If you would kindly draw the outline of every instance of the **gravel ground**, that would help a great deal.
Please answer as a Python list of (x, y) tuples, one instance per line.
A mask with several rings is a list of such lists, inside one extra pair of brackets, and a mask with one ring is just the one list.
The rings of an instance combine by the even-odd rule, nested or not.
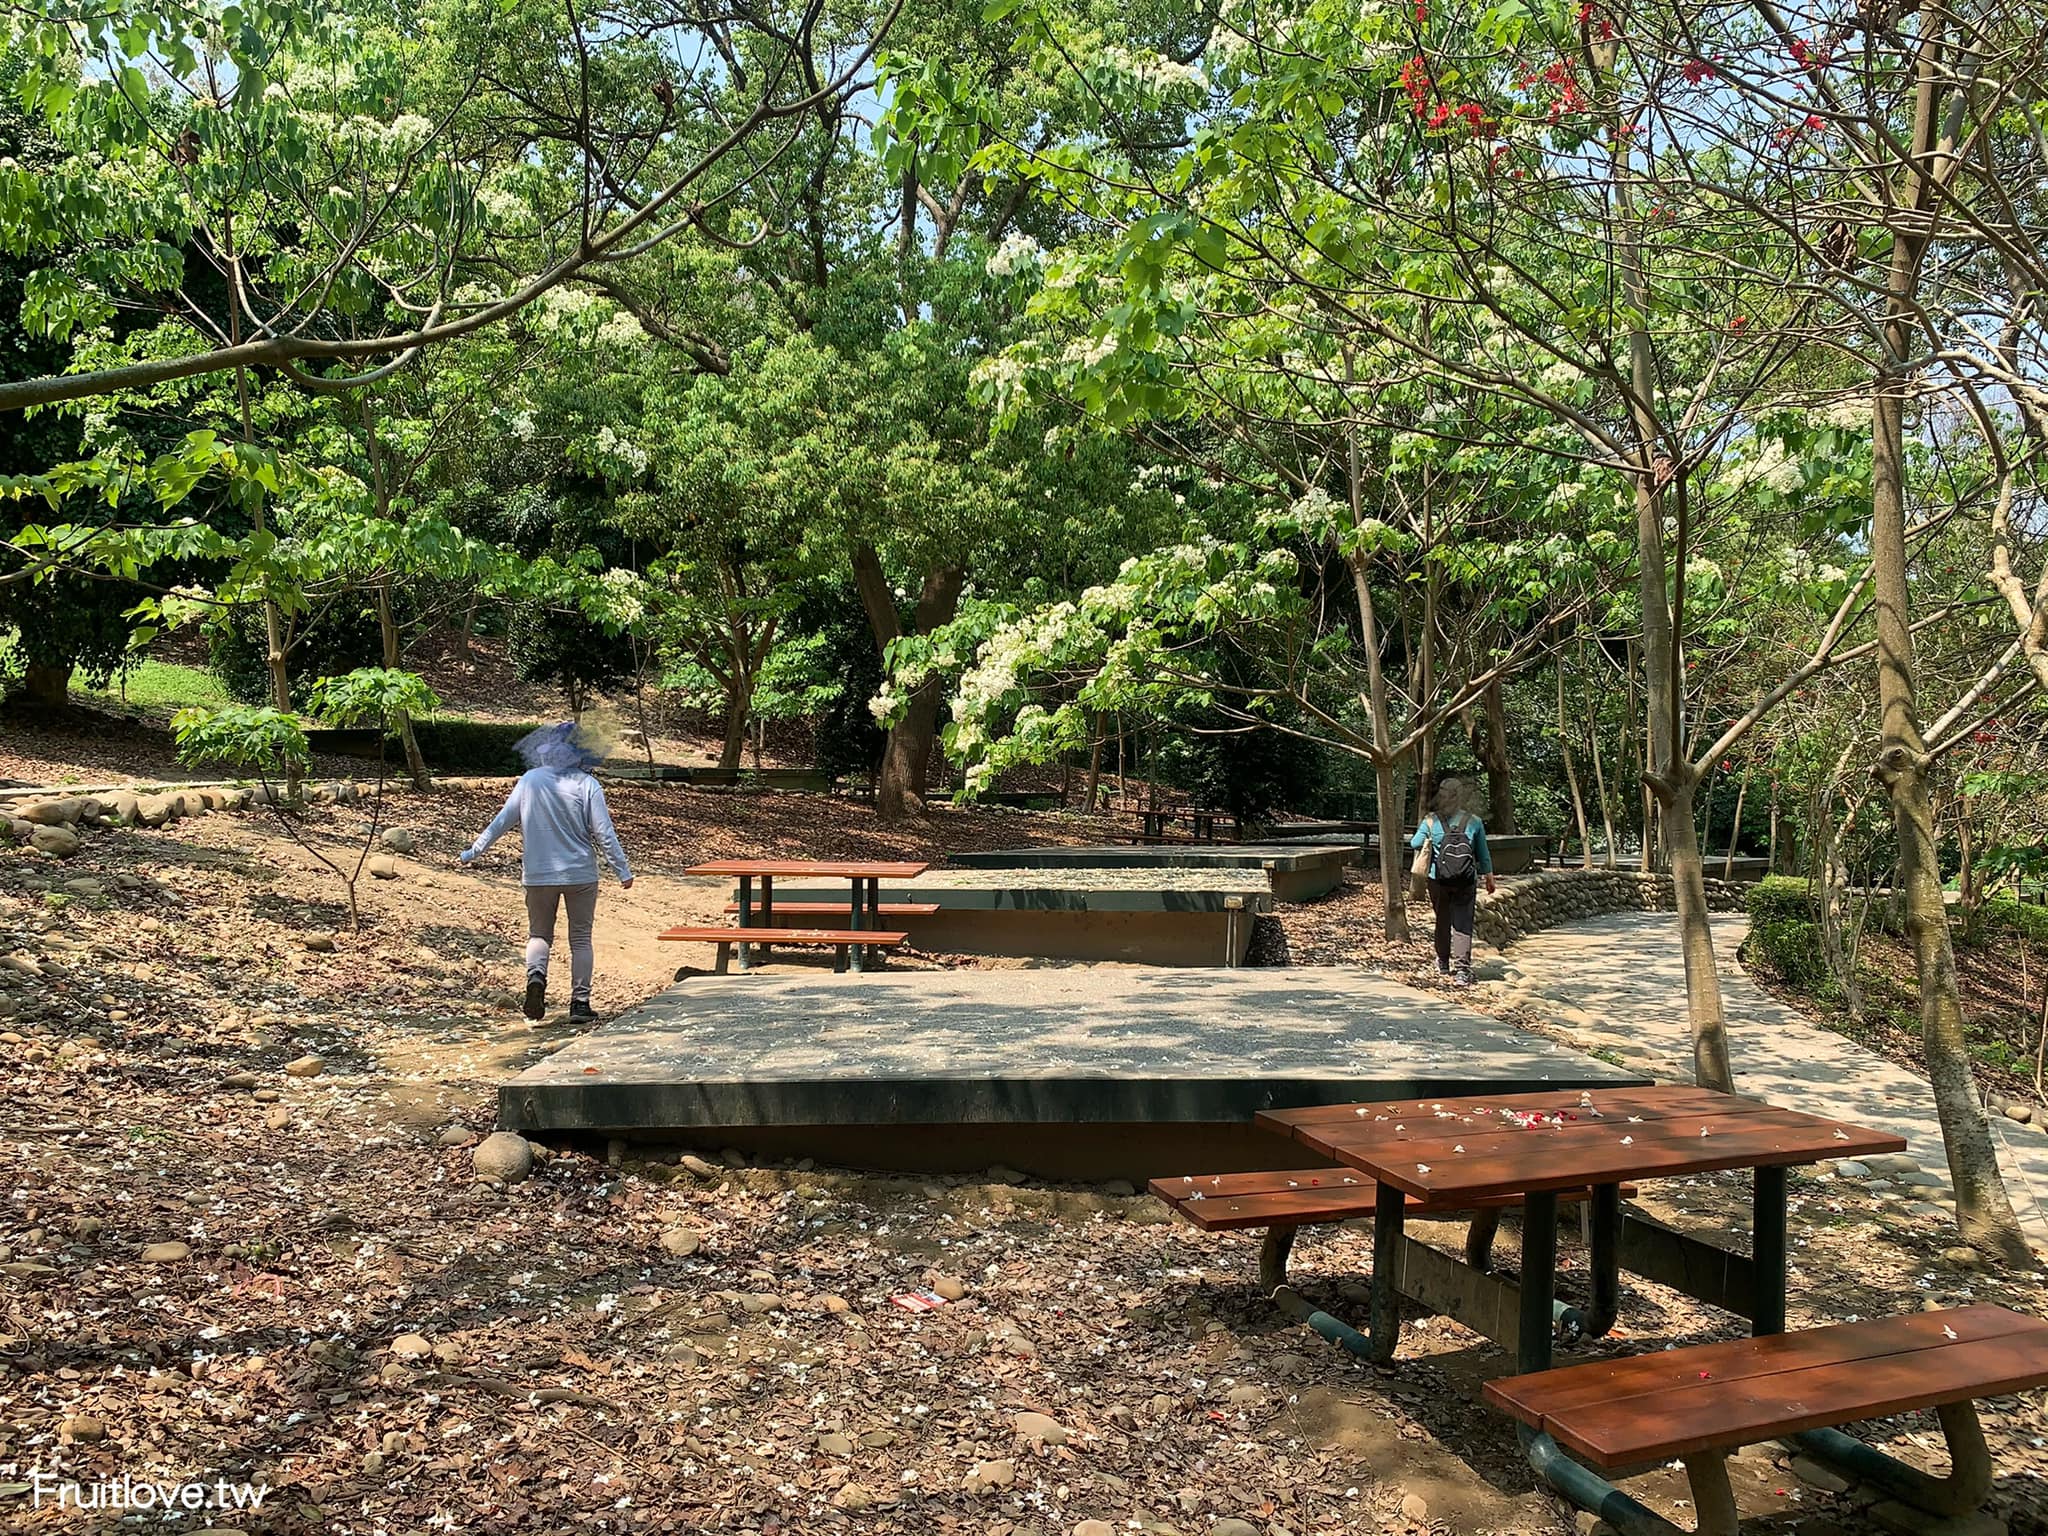
[[(390, 882), (366, 882), (364, 931), (337, 930), (337, 885), (257, 815), (217, 815), (160, 833), (96, 833), (68, 864), (0, 852), (0, 1168), (0, 1446), (0, 1527), (30, 1531), (115, 1530), (106, 1514), (34, 1507), (29, 1475), (256, 1481), (271, 1490), (259, 1515), (206, 1510), (170, 1528), (381, 1536), (434, 1532), (948, 1533), (1066, 1536), (1080, 1528), (1211, 1536), (1572, 1531), (1568, 1514), (1534, 1485), (1506, 1425), (1476, 1405), (1479, 1385), (1509, 1362), (1456, 1324), (1422, 1322), (1394, 1369), (1368, 1369), (1282, 1322), (1255, 1292), (1255, 1244), (1173, 1225), (1153, 1203), (1114, 1189), (873, 1178), (827, 1169), (640, 1162), (563, 1149), (502, 1191), (473, 1178), (497, 1080), (570, 1036), (559, 1019), (532, 1030), (510, 1009), (515, 927), (509, 860), (476, 877), (446, 863), (494, 805), (474, 792), (399, 802), (422, 851)], [(652, 992), (670, 961), (644, 934), (708, 895), (663, 873), (698, 857), (747, 854), (890, 855), (1016, 840), (1016, 818), (951, 812), (895, 829), (840, 801), (620, 789), (613, 806), (647, 878), (601, 906), (606, 1005)], [(1802, 1179), (1794, 1186), (1795, 1323), (1978, 1297), (2040, 1310), (2039, 1289), (1945, 1266), (1940, 1221), (1873, 1209), (1848, 1180)], [(1291, 956), (1411, 972), (1422, 952), (1367, 939), (1377, 892), (1359, 883), (1270, 925)], [(1739, 1463), (1737, 1488), (1765, 1531), (1862, 1532), (1862, 1499), (1810, 1488), (1766, 1454)], [(2005, 1478), (1994, 1501), (2018, 1533), (2045, 1529), (2041, 1399), (1996, 1402), (1986, 1418)], [(1734, 1325), (1654, 1286), (1629, 1284), (1615, 1350), (1727, 1335)], [(1339, 1228), (1304, 1242), (1296, 1270), (1322, 1304), (1354, 1313), (1370, 1235)], [(1737, 1179), (1708, 1178), (1652, 1189), (1645, 1201), (1673, 1222), (1739, 1242), (1745, 1199)], [(1924, 1420), (1875, 1429), (1912, 1459), (1932, 1459)], [(1668, 1511), (1683, 1487), (1660, 1471), (1632, 1485)], [(912, 1313), (891, 1298), (928, 1285), (957, 1299)]]

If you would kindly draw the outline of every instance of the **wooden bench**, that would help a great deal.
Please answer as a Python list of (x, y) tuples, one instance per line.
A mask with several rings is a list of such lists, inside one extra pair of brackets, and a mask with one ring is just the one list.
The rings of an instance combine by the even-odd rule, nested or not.
[[(839, 916), (847, 913), (848, 905), (844, 902), (788, 902), (776, 901), (772, 912), (777, 916)], [(882, 917), (920, 917), (936, 915), (940, 910), (939, 903), (880, 903), (868, 910)], [(728, 914), (737, 914), (741, 908), (736, 900), (725, 904), (724, 911)], [(762, 904), (755, 902), (752, 910), (759, 913)]]
[[(660, 933), (660, 940), (716, 944), (715, 973), (727, 974), (732, 947), (832, 947), (836, 952), (836, 970), (847, 969), (849, 946), (858, 945), (867, 948), (894, 948), (908, 941), (905, 932), (862, 929), (817, 929), (749, 927), (697, 927), (679, 926)], [(741, 970), (747, 969), (747, 959), (743, 954)]]
[[(1309, 1306), (1288, 1285), (1287, 1265), (1299, 1227), (1374, 1217), (1382, 1193), (1376, 1181), (1354, 1169), (1335, 1165), (1316, 1168), (1155, 1178), (1148, 1182), (1148, 1191), (1194, 1225), (1212, 1231), (1265, 1230), (1259, 1262), (1260, 1289), (1279, 1306), (1330, 1340), (1362, 1354), (1365, 1338), (1344, 1322)], [(1501, 1212), (1522, 1205), (1519, 1193), (1464, 1200), (1455, 1207), (1436, 1205), (1412, 1195), (1403, 1196), (1405, 1213), (1423, 1218), (1470, 1217), (1465, 1246), (1465, 1264), (1482, 1275), (1490, 1270), (1492, 1249)], [(1558, 1312), (1559, 1323), (1575, 1331), (1590, 1321), (1579, 1308), (1563, 1307)], [(1558, 1191), (1559, 1203), (1582, 1203), (1590, 1197), (1589, 1189)], [(1634, 1196), (1634, 1186), (1622, 1185), (1621, 1195)], [(1605, 1332), (1604, 1324), (1589, 1331)]]
[[(1788, 1437), (1809, 1455), (1930, 1515), (1959, 1518), (1979, 1506), (1990, 1486), (1991, 1465), (1973, 1401), (2048, 1385), (2048, 1322), (1995, 1306), (1977, 1305), (1586, 1363), (1488, 1382), (1483, 1392), (1489, 1404), (1521, 1422), (1532, 1461), (1573, 1502), (1632, 1532), (1678, 1530), (1563, 1454), (1606, 1472), (1680, 1458), (1691, 1480), (1700, 1536), (1731, 1536), (1740, 1528), (1724, 1463), (1730, 1450)], [(1949, 1476), (1938, 1478), (1902, 1464), (1837, 1430), (1843, 1424), (1928, 1408), (1936, 1410), (1952, 1457)]]

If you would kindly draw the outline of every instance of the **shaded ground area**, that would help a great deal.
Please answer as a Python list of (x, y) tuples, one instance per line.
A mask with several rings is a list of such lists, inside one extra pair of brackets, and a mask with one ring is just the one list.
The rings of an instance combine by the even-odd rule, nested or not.
[[(1958, 983), (1968, 1045), (1980, 1086), (2033, 1106), (2036, 1123), (2048, 1123), (2048, 1101), (2040, 1075), (2048, 1045), (2048, 951), (2001, 925), (1985, 922), (1977, 933), (1961, 922), (1952, 928)], [(1767, 965), (1747, 966), (1758, 984), (1795, 1007), (1909, 1070), (1922, 1073), (1917, 972), (1911, 950), (1903, 939), (1872, 924), (1863, 932), (1858, 969), (1865, 995), (1864, 1019), (1852, 1020), (1836, 987), (1823, 990), (1790, 984)]]
[[(0, 852), (0, 1336), (0, 1439), (7, 1463), (86, 1480), (116, 1475), (257, 1479), (277, 1489), (258, 1520), (209, 1513), (183, 1526), (293, 1533), (825, 1532), (1064, 1536), (1089, 1517), (1138, 1531), (1308, 1536), (1361, 1532), (1572, 1532), (1571, 1519), (1533, 1484), (1506, 1425), (1477, 1406), (1477, 1385), (1508, 1362), (1455, 1324), (1428, 1323), (1393, 1370), (1369, 1370), (1276, 1318), (1254, 1289), (1254, 1244), (1164, 1223), (1154, 1203), (1105, 1189), (869, 1178), (805, 1167), (626, 1164), (566, 1151), (505, 1194), (473, 1181), (468, 1133), (488, 1129), (495, 1083), (569, 1036), (558, 1022), (531, 1031), (511, 1009), (517, 935), (510, 859), (475, 877), (444, 867), (489, 805), (455, 796), (402, 809), (426, 856), (364, 891), (371, 926), (317, 953), (303, 943), (335, 923), (339, 890), (255, 817), (219, 815), (163, 833), (96, 833), (69, 864)], [(1871, 1206), (1848, 1181), (1800, 1179), (1792, 1211), (1796, 1323), (1979, 1297), (2038, 1310), (2038, 1290), (1944, 1267), (1939, 1222)], [(1009, 818), (949, 814), (897, 832), (836, 801), (698, 796), (634, 787), (613, 797), (635, 855), (651, 870), (718, 853), (907, 851), (1018, 835)], [(634, 1001), (668, 974), (647, 927), (712, 892), (656, 874), (600, 906), (601, 1004)], [(2015, 1531), (2040, 1530), (2042, 1409), (2031, 1397), (1994, 1403), (1988, 1419)], [(1808, 1536), (1866, 1530), (1856, 1500), (1808, 1489), (1766, 1456), (1742, 1463), (1743, 1495)], [(1652, 1189), (1646, 1203), (1688, 1228), (1739, 1240), (1747, 1201), (1737, 1179), (1705, 1178)], [(1629, 1285), (1620, 1349), (1734, 1331), (1664, 1291)], [(1357, 1312), (1342, 1288), (1365, 1268), (1370, 1235), (1341, 1229), (1303, 1242), (1296, 1269), (1320, 1303)], [(0, 1474), (0, 1527), (101, 1530), (101, 1517), (32, 1509), (13, 1474)], [(1275, 924), (1302, 948), (1335, 939), (1365, 887)], [(958, 1301), (913, 1315), (889, 1298), (941, 1278)], [(1925, 1424), (1889, 1423), (1877, 1431), (1924, 1464)], [(1632, 1484), (1667, 1509), (1683, 1489), (1659, 1472)], [(312, 1052), (319, 1076), (284, 1070)]]

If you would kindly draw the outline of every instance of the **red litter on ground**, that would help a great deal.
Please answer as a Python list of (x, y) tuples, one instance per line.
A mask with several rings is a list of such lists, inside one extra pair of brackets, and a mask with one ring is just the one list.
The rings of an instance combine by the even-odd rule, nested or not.
[(946, 1299), (933, 1291), (927, 1289), (892, 1295), (889, 1299), (892, 1304), (912, 1313), (932, 1310), (948, 1305)]

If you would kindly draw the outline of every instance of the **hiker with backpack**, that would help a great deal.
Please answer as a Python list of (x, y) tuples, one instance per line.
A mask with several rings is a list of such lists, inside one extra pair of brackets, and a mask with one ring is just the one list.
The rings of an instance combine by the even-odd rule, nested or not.
[(1435, 918), (1434, 944), (1437, 974), (1454, 976), (1456, 986), (1472, 985), (1471, 959), (1477, 890), (1482, 877), (1489, 894), (1496, 888), (1483, 822), (1465, 807), (1464, 784), (1456, 778), (1447, 778), (1439, 782), (1431, 811), (1412, 836), (1409, 846), (1416, 851), (1414, 874), (1425, 879)]

